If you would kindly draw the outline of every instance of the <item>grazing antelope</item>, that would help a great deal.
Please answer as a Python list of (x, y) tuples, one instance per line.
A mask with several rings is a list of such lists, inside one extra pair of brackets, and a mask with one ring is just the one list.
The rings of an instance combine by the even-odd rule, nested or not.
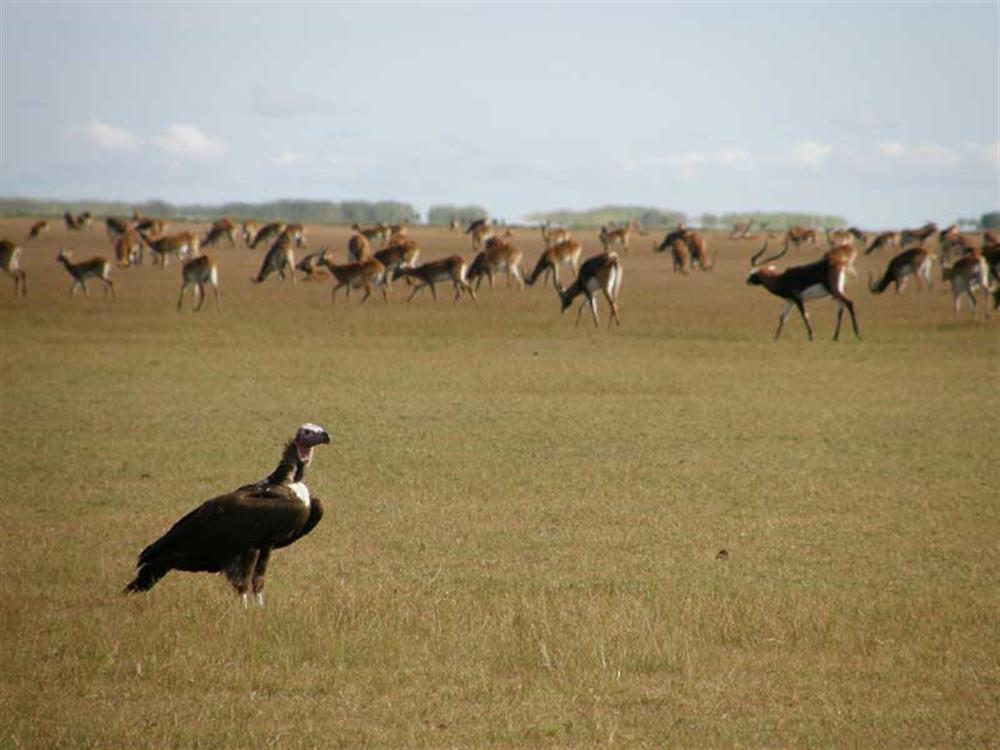
[(364, 303), (370, 296), (374, 287), (380, 287), (385, 301), (388, 302), (388, 289), (389, 283), (386, 268), (378, 259), (368, 257), (364, 259), (343, 264), (337, 264), (324, 257), (324, 262), (335, 280), (331, 295), (331, 303), (335, 301), (337, 291), (342, 287), (346, 289), (345, 294), (349, 298), (351, 288), (364, 288), (365, 292), (360, 303)]
[(420, 252), (419, 246), (415, 241), (410, 239), (387, 247), (375, 253), (374, 257), (386, 268), (389, 283), (398, 276), (397, 271), (407, 268), (412, 268), (416, 265)]
[(29, 231), (26, 242), (38, 237), (49, 229), (49, 223), (45, 220), (40, 220), (33, 223)]
[(130, 227), (129, 223), (126, 220), (113, 217), (106, 217), (105, 220), (106, 230), (109, 237), (113, 238), (125, 233)]
[(816, 240), (817, 234), (815, 229), (798, 226), (792, 226), (786, 232), (784, 242), (785, 250), (793, 245), (798, 249), (804, 243), (816, 244)]
[(77, 231), (81, 229), (80, 225), (77, 218), (73, 216), (70, 212), (65, 212), (63, 218), (67, 229), (73, 231)]
[[(809, 340), (814, 340), (813, 331), (804, 305), (804, 301), (831, 296), (838, 303), (837, 322), (833, 340), (838, 340), (841, 326), (844, 306), (849, 311), (855, 336), (860, 340), (853, 302), (843, 294), (847, 274), (857, 250), (851, 246), (840, 246), (827, 251), (821, 259), (807, 265), (792, 267), (780, 272), (774, 266), (758, 267), (756, 261), (767, 249), (767, 241), (764, 247), (751, 260), (751, 266), (756, 269), (747, 279), (747, 285), (763, 285), (768, 291), (788, 302), (780, 317), (774, 340), (778, 339), (786, 319), (794, 306), (798, 309), (805, 325)], [(780, 254), (760, 262), (762, 264), (776, 259), (787, 252), (787, 246)]]
[(599, 290), (609, 302), (611, 313), (611, 318), (617, 325), (621, 325), (617, 305), (617, 297), (622, 277), (622, 267), (617, 253), (613, 251), (594, 256), (583, 263), (573, 284), (565, 291), (557, 285), (557, 290), (561, 303), (561, 311), (563, 312), (570, 307), (574, 299), (582, 293), (585, 297), (578, 310), (575, 325), (579, 325), (583, 310), (589, 303), (595, 327), (599, 327), (596, 295)]
[(110, 291), (115, 300), (116, 294), (113, 282), (109, 279), (112, 265), (108, 260), (101, 257), (95, 257), (80, 263), (72, 262), (72, 251), (60, 250), (56, 260), (64, 266), (74, 280), (70, 288), (68, 296), (72, 298), (78, 286), (83, 290), (84, 296), (88, 296), (86, 282), (87, 278), (97, 278), (104, 283), (104, 296)]
[(370, 241), (362, 234), (358, 233), (351, 236), (348, 242), (348, 256), (351, 261), (360, 261), (372, 255)]
[(296, 269), (303, 272), (303, 281), (307, 281), (320, 278), (326, 274), (321, 270), (327, 266), (328, 251), (325, 247), (318, 253), (312, 253), (307, 255), (297, 263)]
[(638, 221), (634, 219), (628, 222), (625, 226), (614, 228), (604, 226), (600, 227), (599, 238), (606, 254), (609, 246), (617, 244), (621, 245), (624, 254), (628, 254), (630, 236), (634, 233), (639, 234), (645, 234), (640, 230)]
[(245, 220), (241, 226), (241, 237), (248, 248), (252, 247), (252, 243), (259, 230), (257, 223), (252, 220)]
[(236, 226), (228, 217), (224, 217), (215, 221), (205, 236), (201, 241), (201, 245), (205, 247), (209, 247), (215, 244), (224, 237), (228, 239), (233, 248), (236, 244), (235, 240)]
[(533, 286), (540, 276), (544, 273), (547, 277), (551, 276), (555, 288), (559, 289), (559, 267), (566, 265), (571, 266), (574, 273), (578, 272), (582, 247), (579, 243), (574, 240), (570, 239), (547, 248), (540, 257), (531, 273), (525, 280), (529, 286)]
[(458, 254), (450, 257), (426, 263), (414, 268), (404, 267), (397, 267), (393, 274), (393, 278), (405, 277), (413, 279), (417, 282), (407, 300), (408, 303), (424, 286), (429, 287), (435, 302), (437, 298), (435, 285), (439, 282), (451, 281), (455, 290), (455, 301), (459, 299), (463, 291), (468, 293), (475, 302), (477, 298), (474, 290), (467, 280), (468, 262)]
[(545, 249), (565, 241), (571, 239), (569, 230), (565, 228), (551, 228), (547, 220), (540, 228)]
[(141, 235), (153, 254), (153, 264), (156, 265), (158, 261), (164, 271), (170, 255), (175, 255), (179, 260), (189, 256), (197, 256), (200, 251), (200, 238), (195, 234), (189, 231), (183, 231), (172, 235), (160, 236), (150, 240), (148, 235)]
[(22, 251), (21, 247), (9, 240), (5, 239), (0, 240), (0, 267), (5, 273), (13, 278), (15, 287), (14, 288), (15, 297), (20, 292), (21, 296), (26, 296), (26, 274), (20, 267), (20, 258)]
[(281, 222), (272, 222), (262, 227), (254, 237), (250, 245), (250, 249), (255, 249), (258, 245), (271, 239), (280, 237), (286, 228), (285, 224)]
[(115, 240), (114, 249), (116, 260), (118, 267), (123, 268), (135, 265), (141, 265), (143, 257), (143, 250), (144, 244), (141, 236), (136, 230), (131, 227), (126, 227), (125, 231)]
[(954, 302), (954, 312), (956, 319), (960, 311), (962, 295), (967, 295), (970, 302), (970, 311), (975, 319), (977, 305), (974, 292), (978, 288), (982, 289), (985, 306), (985, 316), (989, 317), (989, 305), (988, 300), (990, 292), (989, 273), (986, 260), (978, 250), (961, 257), (953, 264), (943, 269), (943, 278), (951, 283)]
[(251, 280), (255, 283), (262, 283), (272, 272), (277, 272), (282, 280), (290, 277), (293, 285), (297, 282), (294, 272), (295, 262), (291, 239), (288, 235), (280, 234), (271, 247), (265, 257), (258, 274)]
[(492, 238), (486, 242), (485, 249), (476, 255), (466, 275), (470, 283), (475, 279), (477, 292), (481, 284), (483, 275), (487, 277), (491, 290), (493, 286), (494, 274), (502, 271), (506, 271), (508, 287), (512, 276), (516, 279), (520, 288), (524, 288), (524, 279), (521, 267), (523, 256), (522, 252), (512, 244), (496, 238)]
[(900, 246), (903, 247), (912, 242), (916, 242), (921, 245), (932, 235), (937, 231), (937, 225), (933, 222), (929, 222), (917, 229), (905, 229), (900, 232)]
[(184, 262), (182, 269), (182, 284), (176, 310), (181, 311), (185, 290), (190, 286), (194, 287), (193, 294), (196, 302), (194, 308), (196, 312), (200, 310), (204, 302), (205, 294), (204, 285), (209, 284), (213, 290), (217, 310), (221, 310), (217, 266), (214, 260), (208, 255), (201, 255)]
[(866, 256), (885, 247), (891, 246), (900, 247), (899, 237), (899, 233), (894, 231), (886, 231), (877, 234), (874, 238), (871, 244), (865, 251)]
[(869, 289), (874, 294), (880, 294), (886, 290), (891, 282), (895, 284), (895, 291), (898, 295), (905, 286), (907, 279), (911, 275), (915, 278), (919, 294), (925, 282), (930, 287), (930, 276), (934, 255), (921, 246), (901, 252), (891, 259), (881, 279), (877, 284), (873, 282), (869, 272)]

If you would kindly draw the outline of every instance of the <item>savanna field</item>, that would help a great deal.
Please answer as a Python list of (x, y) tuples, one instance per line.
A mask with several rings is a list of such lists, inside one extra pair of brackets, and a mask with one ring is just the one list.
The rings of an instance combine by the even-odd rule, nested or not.
[[(10, 278), (0, 278), (0, 559), (0, 748), (686, 748), (691, 747), (1000, 748), (1000, 321), (953, 314), (951, 294), (938, 280), (931, 292), (870, 295), (866, 277), (883, 269), (890, 253), (859, 258), (846, 292), (856, 303), (863, 342), (846, 327), (833, 343), (835, 307), (828, 299), (809, 302), (817, 338), (812, 343), (794, 312), (778, 342), (771, 341), (784, 302), (745, 282), (756, 243), (709, 237), (714, 273), (673, 274), (668, 257), (651, 252), (662, 232), (633, 238), (620, 293), (622, 327), (610, 328), (603, 298), (600, 329), (560, 309), (552, 286), (480, 288), (479, 302), (423, 292), (406, 305), (407, 286), (398, 282), (389, 301), (330, 298), (331, 281), (250, 283), (264, 251), (224, 245), (210, 251), (218, 260), (223, 309), (176, 310), (180, 265), (114, 270), (118, 300), (65, 296), (72, 280), (54, 258), (66, 246), (80, 259), (111, 252), (103, 226), (70, 233), (60, 224), (27, 243), (28, 219), (3, 219), (0, 235), (22, 243), (29, 297), (15, 299)], [(122, 597), (139, 551), (198, 503), (268, 474), (295, 428), (306, 421), (329, 429), (333, 444), (319, 447), (306, 480), (327, 511), (316, 531), (271, 558), (266, 609), (243, 609), (221, 576), (172, 572), (147, 594)], [(425, 260), (470, 251), (468, 238), (437, 228), (412, 228)], [(344, 260), (348, 228), (309, 226), (310, 251), (327, 245)], [(532, 266), (543, 245), (538, 230), (521, 229), (513, 238)], [(778, 262), (788, 266), (818, 257), (821, 248), (805, 246)], [(595, 231), (577, 231), (586, 257), (601, 250)]]

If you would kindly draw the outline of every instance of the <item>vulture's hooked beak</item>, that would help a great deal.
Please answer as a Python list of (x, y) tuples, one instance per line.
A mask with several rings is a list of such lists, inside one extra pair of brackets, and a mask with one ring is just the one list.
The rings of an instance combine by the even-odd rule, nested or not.
[(320, 444), (329, 444), (331, 440), (329, 433), (324, 429), (314, 424), (309, 423), (299, 428), (295, 439), (295, 443), (299, 458), (303, 463), (308, 464), (312, 458), (313, 447)]

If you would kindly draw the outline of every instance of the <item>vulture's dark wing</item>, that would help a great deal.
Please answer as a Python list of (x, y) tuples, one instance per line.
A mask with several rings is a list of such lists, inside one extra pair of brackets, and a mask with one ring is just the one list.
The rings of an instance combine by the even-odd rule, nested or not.
[(291, 544), (295, 541), (311, 532), (311, 531), (319, 522), (323, 516), (324, 510), (319, 498), (313, 497), (310, 503), (308, 519), (300, 531), (291, 538), (281, 543), (273, 545), (276, 549), (287, 546)]

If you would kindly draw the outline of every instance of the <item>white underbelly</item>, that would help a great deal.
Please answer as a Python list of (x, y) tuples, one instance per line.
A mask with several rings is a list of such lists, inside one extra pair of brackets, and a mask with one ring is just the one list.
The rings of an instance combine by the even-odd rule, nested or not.
[(803, 300), (818, 299), (829, 295), (829, 292), (826, 286), (822, 284), (815, 284), (801, 291), (800, 298)]

